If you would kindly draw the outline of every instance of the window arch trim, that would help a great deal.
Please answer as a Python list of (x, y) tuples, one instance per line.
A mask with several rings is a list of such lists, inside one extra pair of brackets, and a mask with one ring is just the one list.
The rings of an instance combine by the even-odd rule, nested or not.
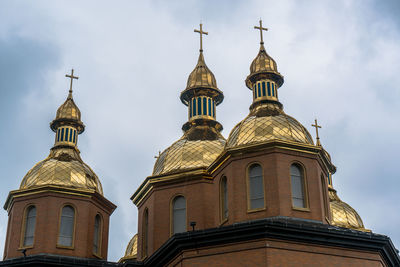
[(98, 233), (97, 247), (97, 251), (98, 252), (94, 251), (94, 246), (93, 249), (93, 254), (96, 256), (101, 257), (102, 248), (103, 230), (104, 220), (102, 214), (98, 213), (96, 213), (94, 222), (93, 226), (94, 231), (93, 240), (93, 246), (95, 245), (95, 234), (96, 218), (99, 218), (99, 223), (98, 230), (97, 235)]
[[(33, 248), (35, 243), (36, 232), (37, 212), (37, 208), (35, 204), (29, 204), (24, 208), (24, 212), (22, 226), (20, 240), (20, 248)], [(25, 245), (25, 238), (27, 227), (28, 211), (29, 213), (30, 208), (35, 208), (35, 217), (33, 234), (33, 238), (32, 245)]]
[[(76, 226), (77, 216), (77, 211), (76, 206), (71, 203), (64, 203), (66, 204), (62, 205), (59, 211), (59, 222), (57, 236), (57, 243), (56, 247), (59, 248), (70, 249), (74, 249), (75, 241)], [(73, 209), (74, 213), (73, 229), (72, 234), (72, 239), (71, 246), (67, 246), (60, 244), (59, 243), (59, 237), (61, 228), (62, 210), (69, 205)]]
[(149, 219), (149, 215), (148, 208), (146, 207), (143, 212), (142, 219), (142, 226), (141, 249), (141, 254), (142, 252), (141, 258), (143, 259), (147, 257), (148, 255), (148, 245), (149, 235), (148, 237), (149, 231), (148, 232), (149, 227), (148, 223)]
[[(293, 210), (304, 211), (310, 211), (309, 206), (308, 184), (307, 178), (307, 174), (305, 165), (302, 162), (295, 160), (291, 162), (290, 163), (288, 167), (289, 169), (289, 176), (290, 192), (290, 196), (292, 208)], [(293, 205), (293, 198), (292, 185), (291, 170), (290, 170), (292, 165), (297, 165), (299, 168), (302, 174), (302, 182), (304, 198), (304, 207), (297, 207)]]
[(184, 194), (178, 193), (180, 194), (176, 194), (171, 198), (170, 203), (170, 236), (174, 235), (174, 219), (173, 221), (174, 214), (173, 205), (176, 198), (181, 196), (182, 197), (185, 199), (185, 230), (187, 231), (188, 220), (187, 211), (187, 199)]
[[(246, 168), (246, 179), (247, 207), (247, 213), (250, 213), (265, 210), (266, 208), (266, 201), (265, 186), (264, 173), (264, 169), (261, 162), (257, 161), (255, 161), (250, 163), (249, 163)], [(261, 168), (262, 181), (263, 197), (263, 207), (259, 208), (256, 208), (252, 209), (251, 207), (250, 188), (250, 168), (255, 165), (259, 165)]]
[[(229, 198), (228, 189), (228, 183), (226, 175), (222, 175), (219, 182), (219, 189), (220, 213), (220, 223), (221, 225), (228, 221), (229, 215), (229, 211), (228, 196)], [(225, 192), (222, 186), (222, 184), (225, 180)], [(226, 208), (227, 213), (225, 216), (225, 209)]]

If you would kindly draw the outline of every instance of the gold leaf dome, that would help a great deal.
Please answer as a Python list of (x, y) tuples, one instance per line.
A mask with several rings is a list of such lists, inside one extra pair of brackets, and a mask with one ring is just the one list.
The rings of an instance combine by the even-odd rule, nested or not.
[(53, 148), (50, 152), (49, 156), (44, 160), (38, 163), (26, 174), (21, 183), (20, 189), (26, 189), (40, 186), (49, 185), (59, 186), (80, 189), (86, 189), (93, 190), (103, 195), (102, 187), (100, 181), (97, 176), (88, 165), (83, 162), (79, 155), (79, 153), (75, 148), (69, 147), (65, 147), (61, 148)]
[(138, 238), (138, 234), (135, 234), (131, 239), (128, 244), (126, 248), (125, 255), (118, 261), (120, 262), (124, 262), (125, 260), (132, 259), (137, 259), (137, 254)]
[(274, 140), (279, 140), (290, 141), (313, 145), (313, 141), (311, 136), (305, 127), (302, 125), (295, 119), (287, 115), (275, 104), (263, 104), (254, 108), (247, 117), (233, 128), (227, 140), (226, 148), (231, 148), (241, 146), (257, 144)]
[(198, 126), (188, 129), (182, 137), (159, 155), (154, 166), (153, 175), (160, 175), (168, 173), (173, 173), (197, 168), (208, 167), (218, 156), (224, 150), (225, 138), (220, 133), (220, 132), (213, 127), (205, 126)]
[(72, 91), (70, 91), (68, 96), (65, 102), (58, 108), (56, 113), (56, 117), (53, 121), (50, 126), (53, 131), (57, 131), (55, 130), (61, 125), (65, 124), (65, 122), (72, 123), (77, 129), (79, 133), (83, 133), (85, 127), (82, 121), (81, 120), (81, 113), (78, 107), (75, 103), (72, 96)]
[(190, 74), (187, 81), (187, 85), (186, 90), (193, 88), (208, 88), (217, 89), (217, 85), (216, 80), (214, 75), (205, 63), (204, 57), (202, 52), (201, 52), (198, 59), (198, 62), (194, 69)]
[(341, 200), (338, 196), (336, 190), (332, 188), (329, 188), (329, 193), (330, 207), (332, 219), (331, 223), (332, 225), (347, 228), (363, 231), (370, 231), (366, 229), (365, 230), (363, 222), (361, 218), (357, 212), (349, 205)]

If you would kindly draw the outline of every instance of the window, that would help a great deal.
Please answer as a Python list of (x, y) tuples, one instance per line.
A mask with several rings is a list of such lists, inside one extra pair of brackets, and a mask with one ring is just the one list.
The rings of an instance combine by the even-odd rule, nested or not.
[(64, 128), (61, 128), (61, 140), (59, 141), (63, 141), (64, 139)]
[(258, 164), (254, 164), (249, 167), (248, 171), (249, 201), (249, 205), (251, 210), (264, 208), (264, 189), (263, 182), (262, 167)]
[(305, 190), (304, 181), (303, 169), (300, 166), (296, 164), (292, 164), (290, 168), (291, 183), (292, 199), (292, 203), (293, 207), (300, 208), (306, 208)]
[(272, 84), (272, 95), (275, 96), (275, 84), (274, 83), (270, 83)]
[(212, 99), (208, 98), (208, 116), (212, 116), (211, 111), (211, 100)]
[(58, 128), (57, 133), (57, 142), (61, 141), (60, 140), (60, 130), (61, 132), (60, 128)]
[(258, 83), (258, 97), (261, 97), (261, 83)]
[(74, 130), (73, 142), (76, 144), (76, 132), (78, 131)]
[(262, 82), (262, 96), (266, 96), (266, 91), (265, 82)]
[(93, 253), (99, 255), (101, 250), (101, 218), (99, 214), (98, 213), (95, 217), (94, 230), (93, 249)]
[(143, 214), (142, 231), (143, 231), (142, 242), (142, 258), (146, 257), (148, 253), (148, 209), (146, 208)]
[(196, 116), (196, 110), (197, 112), (196, 105), (196, 99), (194, 98), (192, 99), (193, 103), (193, 116)]
[(172, 207), (172, 234), (184, 232), (186, 231), (186, 201), (184, 197), (182, 196), (178, 196), (173, 200)]
[(267, 86), (268, 96), (271, 96), (271, 86), (270, 82), (267, 82)]
[(36, 219), (36, 207), (34, 206), (29, 206), (26, 211), (24, 235), (23, 238), (23, 246), (26, 247), (33, 246), (34, 240), (35, 225)]
[(201, 115), (202, 114), (201, 111), (201, 99), (199, 96), (197, 99), (197, 106), (198, 110), (197, 115)]
[(202, 114), (205, 115), (207, 115), (207, 101), (206, 97), (202, 97), (203, 101), (203, 110), (202, 108), (203, 112)]
[(66, 247), (72, 247), (73, 245), (74, 224), (75, 222), (75, 212), (74, 208), (68, 205), (62, 208), (62, 209), (59, 232), (58, 241), (58, 245)]
[(322, 173), (321, 176), (321, 181), (323, 202), (324, 205), (325, 217), (329, 218), (328, 200), (327, 191), (327, 187), (325, 178)]
[(220, 184), (220, 201), (221, 221), (223, 221), (227, 219), (228, 217), (228, 203), (227, 184), (227, 179), (224, 175), (224, 177), (222, 177)]
[(212, 107), (212, 115), (215, 119), (216, 114), (215, 116), (215, 102), (216, 101), (212, 100), (212, 104), (213, 102)]

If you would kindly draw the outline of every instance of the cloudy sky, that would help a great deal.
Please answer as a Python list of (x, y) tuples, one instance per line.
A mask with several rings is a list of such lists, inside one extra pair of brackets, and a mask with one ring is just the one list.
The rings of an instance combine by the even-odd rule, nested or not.
[[(106, 197), (118, 206), (111, 219), (109, 259), (115, 261), (123, 255), (127, 242), (137, 231), (137, 211), (129, 198), (143, 180), (152, 173), (155, 155), (166, 148), (181, 136), (181, 126), (187, 119), (187, 108), (179, 101), (179, 94), (185, 88), (187, 77), (196, 64), (199, 43), (198, 34), (192, 33), (201, 20), (209, 34), (204, 38), (205, 60), (215, 75), (219, 88), (225, 93), (225, 101), (217, 108), (217, 118), (224, 126), (223, 136), (228, 137), (230, 130), (247, 115), (252, 96), (244, 83), (251, 62), (258, 52), (259, 33), (253, 29), (260, 17), (269, 31), (264, 35), (267, 51), (277, 61), (279, 70), (285, 77), (285, 83), (280, 89), (280, 99), (287, 113), (295, 117), (314, 134), (311, 124), (316, 116), (323, 127), (320, 132), (322, 144), (329, 151), (338, 170), (334, 177), (334, 185), (342, 199), (352, 205), (362, 217), (366, 227), (377, 233), (389, 235), (396, 246), (400, 248), (399, 175), (398, 166), (400, 143), (400, 18), (400, 6), (398, 1), (360, 0), (308, 1), (194, 1), (0, 1), (0, 109), (1, 115), (0, 140), (1, 156), (0, 199), (4, 202), (9, 191), (17, 189), (26, 172), (37, 162), (45, 158), (53, 144), (55, 134), (48, 128), (58, 107), (66, 99), (69, 82), (64, 76), (73, 67), (80, 78), (75, 84), (74, 98), (81, 110), (86, 129), (79, 139), (79, 146), (83, 160), (90, 165), (101, 179)], [(0, 215), (0, 254), (3, 251), (8, 213), (4, 210)]]

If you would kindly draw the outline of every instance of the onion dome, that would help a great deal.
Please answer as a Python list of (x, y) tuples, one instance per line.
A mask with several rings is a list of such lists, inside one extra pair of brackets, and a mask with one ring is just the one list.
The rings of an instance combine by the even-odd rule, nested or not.
[(174, 173), (192, 169), (208, 167), (218, 156), (224, 150), (225, 140), (218, 130), (207, 125), (201, 126), (192, 127), (187, 131), (186, 131), (182, 137), (159, 155), (154, 166), (153, 175), (159, 175), (167, 173)]
[(137, 252), (138, 240), (138, 236), (136, 233), (131, 239), (128, 244), (124, 255), (119, 261), (119, 262), (123, 262), (127, 260), (133, 259), (137, 259)]
[(77, 79), (78, 77), (73, 76), (73, 70), (72, 74), (66, 76), (71, 78), (71, 87), (66, 101), (61, 105), (57, 111), (56, 117), (51, 124), (51, 129), (56, 133), (54, 146), (51, 148), (49, 156), (35, 165), (25, 176), (21, 182), (20, 189), (26, 189), (48, 185), (65, 187), (90, 190), (103, 194), (102, 186), (98, 177), (89, 166), (82, 161), (79, 151), (77, 147), (78, 135), (84, 131), (84, 125), (81, 121), (81, 115), (79, 109), (74, 102), (72, 96), (72, 79)]
[(187, 86), (181, 93), (180, 98), (183, 104), (188, 106), (188, 120), (182, 127), (184, 135), (158, 156), (153, 171), (153, 175), (161, 175), (175, 173), (200, 168), (207, 168), (218, 156), (223, 150), (226, 142), (223, 136), (221, 135), (222, 125), (216, 121), (216, 106), (220, 104), (223, 100), (223, 93), (218, 89), (215, 77), (205, 63), (202, 46), (202, 35), (209, 33), (202, 31), (202, 23), (199, 30), (194, 31), (200, 33), (200, 52), (197, 64), (195, 68), (190, 74), (188, 79)]
[(246, 79), (246, 86), (253, 91), (253, 102), (250, 108), (250, 112), (248, 116), (234, 127), (229, 136), (226, 145), (227, 149), (236, 147), (253, 145), (275, 140), (281, 140), (313, 145), (313, 141), (311, 136), (305, 127), (294, 118), (286, 114), (283, 110), (283, 106), (278, 99), (278, 90), (284, 82), (283, 77), (277, 70), (277, 63), (266, 53), (261, 30), (268, 30), (262, 27), (262, 22), (260, 19), (260, 26), (255, 28), (260, 30), (261, 41), (260, 44), (260, 50), (257, 56), (250, 65), (250, 73)]
[(331, 222), (332, 225), (362, 231), (371, 231), (364, 228), (364, 225), (362, 220), (358, 213), (349, 205), (341, 200), (338, 196), (336, 190), (329, 186), (329, 195), (331, 215), (332, 219)]

